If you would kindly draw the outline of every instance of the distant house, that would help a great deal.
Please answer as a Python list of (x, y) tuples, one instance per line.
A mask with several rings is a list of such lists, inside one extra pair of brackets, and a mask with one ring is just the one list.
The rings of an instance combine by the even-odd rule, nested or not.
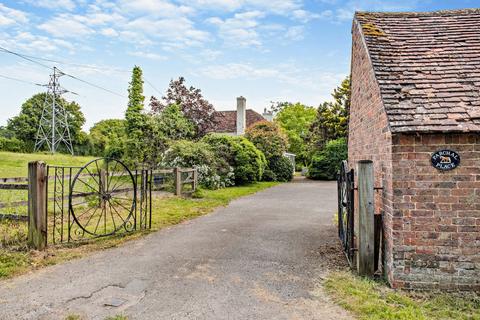
[(233, 135), (243, 135), (246, 129), (256, 123), (265, 120), (272, 121), (272, 114), (266, 111), (265, 108), (263, 115), (251, 109), (246, 109), (246, 99), (241, 96), (237, 98), (237, 109), (229, 111), (217, 111), (215, 115), (215, 119), (217, 124), (215, 128), (210, 132), (223, 133)]

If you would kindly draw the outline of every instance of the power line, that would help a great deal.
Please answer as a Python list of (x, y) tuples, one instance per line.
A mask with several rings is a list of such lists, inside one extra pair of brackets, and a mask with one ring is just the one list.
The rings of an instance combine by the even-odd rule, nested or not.
[[(47, 68), (52, 69), (51, 67), (35, 60), (39, 60), (65, 65), (69, 65), (100, 71), (100, 70), (122, 72), (122, 73), (131, 72), (130, 70), (115, 68), (94, 66), (85, 64), (73, 63), (51, 59), (29, 55), (24, 54), (12, 51), (0, 46), (0, 51), (14, 55), (31, 62)], [(89, 85), (96, 88), (124, 98), (126, 98), (126, 96), (114, 91), (95, 84), (85, 80), (79, 78), (75, 76), (64, 72), (57, 68), (58, 71), (71, 78)], [(154, 86), (151, 81), (144, 77), (145, 82), (153, 89), (160, 94), (164, 94)], [(70, 91), (71, 93), (76, 94), (76, 93)]]
[(149, 80), (144, 77), (145, 83), (146, 81), (148, 85), (149, 83), (150, 87), (151, 87), (157, 92), (162, 95), (164, 93), (162, 93), (154, 86), (153, 85)]
[(0, 74), (1, 79), (2, 78), (11, 80), (24, 83), (27, 84), (29, 84), (37, 86), (47, 86), (43, 84), (40, 84), (24, 80), (7, 76), (3, 75)]
[[(26, 55), (11, 51), (5, 48), (0, 46), (0, 50), (6, 53), (8, 53), (37, 64), (52, 70), (52, 67), (46, 65), (35, 60), (33, 59), (39, 59), (48, 61), (53, 62), (58, 62), (58, 61), (31, 56)], [(89, 85), (101, 90), (105, 91), (110, 93), (121, 97), (125, 97), (125, 96), (111, 90), (92, 83), (88, 81), (84, 80), (72, 75), (66, 73), (57, 68), (58, 71), (63, 74), (71, 78)]]
[(81, 82), (89, 85), (96, 88), (110, 93), (116, 95), (120, 97), (126, 98), (126, 96), (119, 93), (115, 92), (111, 90), (100, 86), (87, 81), (79, 78), (75, 76), (65, 73), (62, 71), (63, 74), (71, 78)]
[(34, 60), (22, 54), (14, 52), (0, 46), (0, 50), (6, 53), (8, 53), (17, 56), (21, 58), (49, 69), (52, 69), (52, 67)]

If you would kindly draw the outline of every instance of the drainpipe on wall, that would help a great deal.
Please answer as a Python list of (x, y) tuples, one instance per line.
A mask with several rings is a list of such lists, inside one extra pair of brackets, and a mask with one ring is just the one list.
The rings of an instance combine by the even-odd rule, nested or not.
[(242, 135), (245, 133), (246, 125), (246, 99), (242, 96), (241, 96), (237, 98), (237, 109), (236, 130), (236, 134), (238, 135)]

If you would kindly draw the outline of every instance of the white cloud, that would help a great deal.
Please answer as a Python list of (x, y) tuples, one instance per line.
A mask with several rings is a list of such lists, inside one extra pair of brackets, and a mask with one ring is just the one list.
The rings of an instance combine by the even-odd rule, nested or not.
[(135, 33), (144, 33), (151, 37), (161, 39), (166, 45), (182, 47), (189, 46), (198, 46), (209, 40), (209, 33), (195, 28), (193, 22), (189, 19), (185, 17), (158, 19), (151, 17), (141, 17), (127, 23), (123, 26), (125, 30)]
[(76, 5), (75, 4), (72, 0), (30, 0), (29, 3), (35, 6), (50, 9), (65, 9), (71, 11), (71, 10), (75, 9)]
[(279, 14), (283, 15), (288, 14), (292, 11), (302, 7), (302, 1), (298, 0), (181, 0), (182, 3), (194, 7), (199, 10), (217, 10), (233, 12), (241, 10), (246, 11), (259, 10), (271, 13)]
[(289, 27), (285, 35), (285, 36), (288, 40), (299, 41), (297, 40), (302, 40), (304, 37), (304, 26), (291, 26), (293, 27)]
[(300, 68), (294, 64), (290, 63), (280, 64), (273, 67), (259, 67), (249, 63), (230, 63), (222, 64), (210, 65), (199, 69), (196, 73), (201, 76), (218, 80), (231, 80), (238, 79), (249, 80), (268, 79), (308, 90), (330, 90), (339, 84), (339, 82), (344, 79), (345, 74), (341, 73), (326, 72), (318, 71), (314, 72), (310, 69)]
[(209, 18), (206, 22), (214, 25), (218, 27), (219, 36), (222, 38), (227, 45), (231, 45), (243, 47), (256, 46), (258, 47), (262, 45), (260, 34), (256, 31), (260, 24), (259, 20), (265, 17), (265, 13), (258, 11), (249, 11), (247, 12), (237, 13), (231, 18), (223, 19), (216, 17)]
[(63, 14), (61, 14), (46, 22), (38, 26), (38, 29), (45, 31), (56, 37), (67, 38), (69, 37), (74, 38), (81, 36), (86, 36), (95, 32), (84, 23), (75, 18), (75, 16)]
[(27, 23), (28, 21), (27, 15), (25, 12), (18, 10), (10, 8), (0, 3), (0, 26), (5, 26), (23, 23)]
[(314, 19), (317, 19), (321, 17), (321, 15), (316, 13), (314, 13), (301, 9), (297, 9), (292, 12), (292, 17), (295, 19), (304, 23), (306, 23)]
[(13, 50), (18, 49), (19, 51), (32, 53), (41, 52), (53, 52), (57, 50), (65, 50), (72, 51), (76, 48), (69, 42), (64, 40), (58, 39), (54, 39), (44, 36), (35, 35), (28, 32), (18, 32), (12, 34), (0, 33), (0, 45)]
[(117, 37), (119, 35), (117, 31), (115, 29), (111, 28), (105, 28), (100, 30), (100, 34), (101, 34), (108, 37)]
[(249, 79), (270, 78), (275, 77), (279, 75), (279, 71), (275, 69), (265, 68), (256, 68), (249, 64), (233, 63), (222, 65), (212, 65), (204, 67), (200, 70), (200, 74), (213, 79), (221, 80), (242, 78)]
[(166, 57), (155, 53), (140, 51), (131, 51), (133, 52), (128, 52), (129, 55), (138, 57), (143, 58), (154, 60), (166, 60)]
[(129, 0), (123, 0), (119, 5), (119, 10), (123, 13), (127, 14), (132, 13), (141, 13), (163, 17), (168, 17), (181, 16), (187, 14), (193, 13), (193, 9), (189, 7), (181, 5), (180, 6), (176, 5), (169, 1), (163, 0), (137, 0), (133, 1)]

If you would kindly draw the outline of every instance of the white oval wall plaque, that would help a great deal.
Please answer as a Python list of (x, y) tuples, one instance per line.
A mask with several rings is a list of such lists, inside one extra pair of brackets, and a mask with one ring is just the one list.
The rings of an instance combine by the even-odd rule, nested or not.
[(458, 153), (454, 151), (450, 150), (440, 150), (436, 152), (431, 156), (431, 160), (432, 166), (439, 170), (445, 171), (455, 169), (460, 163), (460, 157)]

